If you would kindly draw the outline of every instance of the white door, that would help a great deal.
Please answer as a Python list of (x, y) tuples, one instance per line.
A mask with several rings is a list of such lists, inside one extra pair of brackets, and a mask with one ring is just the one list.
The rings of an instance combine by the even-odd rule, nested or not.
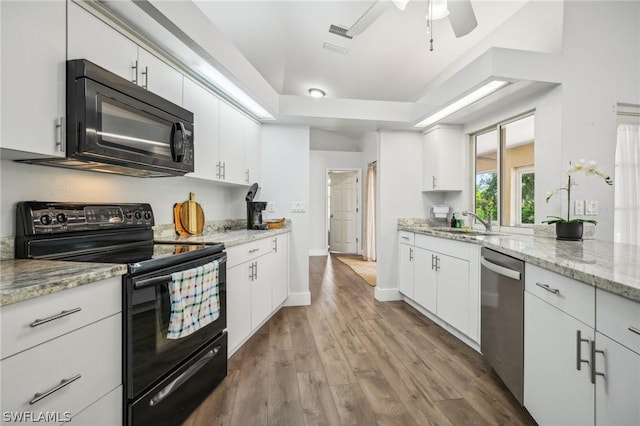
[(346, 172), (330, 172), (330, 179), (329, 188), (330, 218), (329, 241), (330, 251), (349, 253), (357, 253), (357, 216), (358, 212), (357, 207), (358, 202), (357, 191), (357, 172), (353, 171)]

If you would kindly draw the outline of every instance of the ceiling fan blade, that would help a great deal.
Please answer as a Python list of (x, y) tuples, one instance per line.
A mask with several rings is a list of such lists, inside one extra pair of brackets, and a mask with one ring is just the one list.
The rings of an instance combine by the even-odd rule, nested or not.
[(449, 19), (455, 35), (458, 38), (465, 36), (477, 27), (477, 21), (470, 0), (452, 0), (448, 2), (449, 15)]
[(347, 36), (355, 36), (359, 35), (363, 32), (376, 20), (389, 8), (393, 6), (393, 2), (382, 0), (378, 0), (351, 26), (347, 32)]

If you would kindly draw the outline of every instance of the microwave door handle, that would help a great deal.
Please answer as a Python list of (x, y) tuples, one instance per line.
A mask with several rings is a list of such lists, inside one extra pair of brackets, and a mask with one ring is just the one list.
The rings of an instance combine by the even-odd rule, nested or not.
[(186, 130), (184, 124), (180, 122), (173, 124), (172, 128), (171, 137), (171, 152), (173, 161), (179, 163), (183, 161), (186, 144)]

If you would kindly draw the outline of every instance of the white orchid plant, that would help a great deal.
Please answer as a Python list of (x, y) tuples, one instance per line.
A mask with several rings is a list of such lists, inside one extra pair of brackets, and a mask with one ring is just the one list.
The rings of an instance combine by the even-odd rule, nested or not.
[(567, 171), (567, 182), (566, 186), (558, 188), (547, 193), (546, 202), (548, 203), (551, 198), (556, 194), (562, 191), (566, 191), (567, 201), (567, 214), (566, 218), (557, 216), (546, 216), (551, 219), (543, 221), (543, 223), (553, 224), (567, 222), (586, 222), (596, 224), (598, 223), (594, 220), (576, 218), (572, 219), (570, 217), (571, 203), (571, 188), (579, 183), (575, 178), (575, 174), (579, 172), (583, 172), (587, 175), (599, 176), (609, 185), (613, 185), (613, 181), (607, 174), (604, 169), (599, 169), (597, 163), (594, 161), (587, 161), (583, 159), (579, 159), (573, 166), (571, 163)]

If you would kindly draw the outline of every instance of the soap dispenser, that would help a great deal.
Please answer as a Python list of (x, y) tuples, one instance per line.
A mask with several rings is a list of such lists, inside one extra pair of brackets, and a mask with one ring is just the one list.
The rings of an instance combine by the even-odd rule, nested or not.
[(450, 224), (451, 228), (455, 228), (456, 226), (457, 221), (455, 217), (455, 214), (453, 214), (451, 220)]

